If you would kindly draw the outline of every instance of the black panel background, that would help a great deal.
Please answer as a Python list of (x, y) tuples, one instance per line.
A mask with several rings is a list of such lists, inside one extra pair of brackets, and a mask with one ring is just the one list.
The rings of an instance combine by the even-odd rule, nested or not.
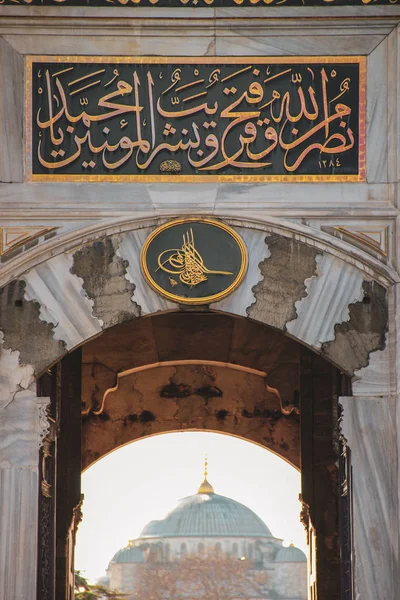
[[(321, 69), (325, 68), (327, 73), (336, 72), (336, 78), (329, 77), (327, 84), (328, 100), (340, 94), (340, 83), (347, 78), (351, 79), (350, 90), (330, 106), (330, 114), (337, 102), (344, 103), (351, 108), (351, 115), (345, 119), (354, 134), (355, 142), (353, 148), (337, 155), (322, 154), (317, 150), (313, 150), (295, 171), (290, 173), (284, 167), (283, 161), (284, 151), (278, 146), (265, 160), (273, 165), (257, 168), (240, 168), (229, 165), (217, 171), (198, 170), (187, 162), (187, 151), (179, 150), (173, 153), (164, 149), (146, 169), (137, 169), (135, 162), (136, 149), (130, 160), (116, 169), (105, 168), (99, 156), (90, 151), (87, 144), (83, 146), (80, 157), (68, 166), (58, 169), (48, 169), (40, 164), (37, 158), (39, 137), (39, 128), (35, 121), (39, 108), (41, 121), (48, 119), (49, 115), (45, 73), (47, 69), (52, 74), (72, 66), (73, 71), (60, 75), (60, 80), (66, 92), (69, 112), (73, 115), (78, 115), (84, 110), (91, 114), (105, 114), (109, 110), (97, 106), (98, 98), (116, 89), (116, 81), (123, 80), (133, 86), (133, 73), (137, 72), (140, 82), (140, 103), (144, 107), (141, 115), (143, 137), (150, 140), (150, 117), (147, 73), (151, 72), (154, 83), (154, 103), (161, 97), (162, 108), (171, 111), (178, 109), (170, 103), (174, 91), (161, 95), (171, 82), (171, 74), (178, 66), (182, 69), (180, 85), (199, 79), (205, 79), (205, 84), (192, 87), (180, 94), (189, 96), (203, 91), (212, 71), (219, 67), (222, 79), (250, 64), (202, 64), (176, 64), (67, 63), (33, 63), (32, 83), (33, 95), (32, 128), (32, 174), (86, 175), (161, 175), (160, 166), (163, 161), (171, 159), (178, 161), (182, 165), (181, 175), (253, 175), (257, 176), (284, 175), (356, 175), (358, 171), (359, 100), (359, 63), (326, 63), (294, 64), (289, 62), (268, 65), (268, 58), (263, 65), (253, 64), (262, 73), (257, 78), (252, 74), (252, 70), (208, 88), (207, 97), (181, 105), (186, 109), (206, 101), (209, 107), (218, 102), (219, 108), (215, 115), (207, 115), (202, 112), (186, 117), (163, 118), (156, 112), (156, 146), (165, 140), (176, 143), (183, 129), (187, 129), (193, 139), (192, 121), (196, 121), (202, 140), (201, 148), (205, 154), (210, 152), (204, 144), (207, 133), (215, 133), (220, 141), (226, 127), (233, 119), (219, 117), (221, 110), (230, 104), (246, 90), (251, 82), (258, 81), (264, 86), (264, 100), (270, 98), (274, 89), (282, 95), (289, 91), (291, 96), (290, 112), (295, 115), (300, 108), (296, 83), (292, 83), (291, 76), (279, 77), (265, 84), (266, 68), (269, 68), (269, 78), (291, 67), (294, 74), (300, 74), (308, 110), (313, 110), (307, 90), (310, 85), (314, 87), (321, 114), (317, 121), (312, 122), (304, 118), (290, 127), (296, 127), (300, 135), (322, 120), (322, 98)], [(90, 129), (93, 143), (99, 146), (105, 141), (104, 127), (110, 128), (107, 141), (114, 144), (124, 136), (128, 136), (132, 141), (138, 139), (135, 115), (123, 115), (129, 124), (122, 131), (120, 125), (121, 115), (91, 125)], [(75, 151), (74, 135), (84, 136), (87, 128), (80, 120), (71, 135), (65, 131), (69, 123), (64, 115), (55, 125), (55, 130), (61, 128), (65, 138), (62, 146), (55, 146), (51, 143), (48, 129), (41, 132), (42, 154), (47, 161), (52, 162), (51, 152), (62, 148), (66, 153), (65, 158)], [(104, 68), (106, 73), (84, 81), (80, 86), (95, 79), (101, 79), (101, 83), (73, 96), (68, 96), (68, 91), (77, 88), (78, 84), (71, 88), (67, 83)], [(227, 147), (231, 155), (239, 148), (239, 135), (244, 133), (244, 124), (234, 127), (227, 140)], [(256, 140), (251, 147), (253, 152), (260, 152), (268, 146), (260, 127)], [(329, 160), (338, 158), (341, 165), (322, 169), (318, 163), (321, 158)], [(113, 101), (128, 105), (134, 103), (134, 91)], [(162, 135), (167, 122), (178, 132), (174, 137)], [(256, 106), (243, 101), (236, 110), (248, 111), (255, 110)], [(237, 94), (226, 96), (223, 92), (224, 88), (235, 86), (238, 90)], [(313, 138), (313, 142), (324, 143), (324, 128)], [(337, 121), (331, 128), (331, 133), (343, 133), (347, 129), (341, 129)], [(111, 80), (115, 69), (120, 73), (118, 79), (108, 87), (103, 86)], [(203, 125), (205, 121), (218, 123), (216, 129), (206, 130)], [(122, 157), (123, 153), (119, 150), (108, 157), (110, 162)], [(81, 162), (96, 162), (95, 168), (84, 168)], [(285, 134), (286, 141), (294, 140), (286, 127)], [(55, 78), (51, 77), (52, 93), (56, 92)], [(261, 119), (270, 116), (268, 108), (262, 112)], [(82, 98), (87, 98), (88, 104), (84, 106), (79, 105)], [(57, 112), (57, 104), (53, 100), (53, 112)], [(145, 156), (141, 153), (139, 162), (144, 162)], [(37, 91), (40, 86), (44, 89), (41, 95)], [(310, 67), (316, 75), (314, 80), (311, 74)], [(275, 106), (274, 113), (279, 112), (279, 106)], [(192, 151), (193, 158), (200, 158)], [(196, 67), (200, 74), (194, 74)], [(223, 160), (220, 152), (218, 158)], [(276, 128), (280, 132), (280, 124)]]

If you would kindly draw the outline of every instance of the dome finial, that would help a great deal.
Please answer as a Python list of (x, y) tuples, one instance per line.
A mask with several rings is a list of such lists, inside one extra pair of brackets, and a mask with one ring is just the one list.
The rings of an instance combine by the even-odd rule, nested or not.
[(204, 464), (204, 480), (198, 489), (197, 493), (200, 494), (214, 494), (214, 490), (212, 486), (208, 481), (207, 479), (208, 471), (208, 459), (206, 454)]

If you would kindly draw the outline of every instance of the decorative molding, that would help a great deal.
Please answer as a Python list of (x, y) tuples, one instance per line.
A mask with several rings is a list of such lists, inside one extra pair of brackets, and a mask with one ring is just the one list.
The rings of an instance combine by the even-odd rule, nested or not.
[[(39, 446), (41, 442), (41, 432), (36, 393), (28, 389), (28, 390), (17, 391), (11, 398), (8, 404), (2, 412), (0, 422), (0, 468), (12, 468), (10, 467), (37, 469), (39, 460)], [(46, 403), (49, 399), (44, 399)]]
[(361, 225), (354, 229), (341, 226), (337, 226), (333, 228), (336, 232), (340, 233), (349, 238), (352, 238), (360, 243), (373, 249), (385, 257), (388, 255), (389, 245), (389, 227), (385, 225), (367, 226)]
[(37, 397), (37, 404), (39, 420), (38, 439), (38, 450), (43, 446), (44, 439), (48, 434), (50, 430), (50, 421), (48, 415), (47, 408), (50, 403), (50, 397)]
[(19, 358), (19, 351), (14, 351), (3, 347), (3, 340), (4, 334), (0, 330), (0, 411), (4, 410), (11, 403), (16, 392), (22, 389), (27, 389), (34, 379), (33, 374), (34, 371), (32, 365), (20, 365)]
[[(134, 255), (140, 257), (140, 251), (143, 243), (153, 228), (166, 221), (177, 216), (175, 212), (168, 211), (160, 218), (148, 213), (134, 218), (120, 217), (105, 221), (97, 221), (79, 229), (74, 229), (54, 238), (46, 243), (8, 261), (0, 271), (0, 287), (38, 265), (54, 257), (69, 251), (73, 252), (82, 245), (87, 244), (99, 238), (116, 234), (127, 234), (133, 237), (135, 248)], [(288, 238), (293, 238), (339, 258), (345, 262), (353, 265), (365, 273), (369, 278), (373, 278), (386, 287), (400, 281), (400, 277), (394, 269), (366, 252), (350, 244), (323, 231), (302, 224), (271, 216), (254, 218), (254, 214), (247, 216), (244, 210), (240, 216), (231, 215), (227, 218), (223, 211), (213, 211), (213, 215), (217, 218), (223, 218), (225, 222), (234, 227), (245, 227), (249, 229), (269, 233), (273, 232)], [(127, 259), (120, 248), (116, 255)], [(135, 261), (129, 264), (140, 264)], [(172, 309), (173, 304), (169, 303)]]
[(30, 226), (9, 226), (0, 228), (0, 256), (4, 256), (13, 250), (47, 234), (57, 229), (56, 227)]

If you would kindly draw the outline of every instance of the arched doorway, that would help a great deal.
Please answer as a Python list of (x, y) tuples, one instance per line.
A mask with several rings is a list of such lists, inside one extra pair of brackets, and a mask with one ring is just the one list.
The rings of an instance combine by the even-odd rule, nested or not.
[[(190, 360), (239, 364), (234, 355), (224, 356), (219, 352), (198, 354), (198, 341), (202, 334), (194, 328), (184, 354), (179, 329), (171, 328), (167, 333), (174, 350), (169, 359), (154, 352), (163, 336), (162, 327), (149, 347), (140, 340), (156, 312), (164, 311), (160, 318), (173, 320), (178, 313), (190, 324), (202, 316), (235, 319), (261, 329), (267, 325), (305, 351), (301, 355), (300, 398), (310, 398), (311, 409), (300, 411), (316, 431), (330, 435), (325, 448), (330, 451), (335, 439), (333, 474), (337, 473), (336, 459), (342, 454), (332, 432), (338, 429), (337, 395), (349, 395), (348, 385), (336, 369), (350, 377), (356, 376), (360, 409), (366, 404), (364, 396), (371, 381), (384, 379), (389, 368), (386, 333), (388, 325), (388, 290), (396, 278), (390, 268), (351, 246), (306, 226), (279, 222), (226, 220), (239, 231), (249, 251), (249, 268), (242, 284), (235, 293), (210, 307), (186, 309), (164, 300), (148, 287), (141, 276), (139, 256), (144, 240), (161, 221), (153, 218), (140, 221), (127, 221), (98, 226), (53, 241), (8, 263), (1, 276), (0, 305), (1, 350), (0, 369), (3, 445), (5, 489), (15, 490), (24, 500), (24, 512), (17, 511), (15, 503), (7, 502), (2, 522), (8, 536), (19, 541), (15, 548), (15, 555), (26, 557), (26, 568), (20, 576), (10, 577), (3, 584), (5, 596), (12, 597), (20, 593), (31, 600), (36, 584), (36, 566), (51, 579), (54, 539), (43, 519), (43, 513), (52, 520), (51, 506), (54, 489), (59, 486), (58, 498), (66, 498), (64, 487), (75, 491), (79, 500), (78, 480), (68, 481), (68, 476), (81, 466), (81, 452), (77, 453), (72, 466), (52, 481), (54, 449), (46, 436), (49, 429), (53, 440), (58, 439), (57, 454), (67, 460), (74, 443), (66, 441), (63, 449), (57, 431), (57, 407), (64, 403), (63, 420), (71, 425), (64, 434), (65, 440), (81, 423), (81, 382), (82, 358), (77, 348), (106, 339), (107, 331), (131, 321), (138, 326), (131, 346), (140, 348), (143, 361), (128, 361), (119, 368), (126, 370), (159, 362)], [(246, 346), (239, 335), (215, 322), (208, 338), (219, 340), (232, 338), (243, 351), (243, 367), (271, 374), (266, 367), (257, 366), (258, 350), (253, 350), (252, 337), (259, 339), (255, 329)], [(355, 506), (355, 519), (360, 537), (356, 539), (358, 557), (365, 554), (363, 497), (365, 492), (360, 491)], [(359, 430), (357, 411), (351, 397), (347, 397), (344, 424)], [(382, 437), (389, 417), (374, 404), (378, 418), (368, 421), (369, 443), (373, 443), (377, 424), (383, 416)], [(358, 490), (364, 489), (365, 473), (376, 475), (358, 450)], [(332, 588), (328, 577), (314, 584), (315, 596), (329, 599)], [(314, 438), (308, 434), (301, 447), (308, 457), (313, 454)], [(44, 376), (36, 391), (36, 381), (45, 370), (57, 363), (54, 374), (47, 382)], [(333, 459), (321, 454), (320, 472), (327, 474)], [(303, 496), (314, 498), (312, 483), (317, 475), (312, 471), (309, 477), (311, 487), (303, 486)], [(113, 380), (104, 372), (106, 389), (116, 385), (116, 371), (111, 368)], [(39, 540), (48, 553), (37, 558), (37, 529), (39, 521)], [(38, 451), (45, 438), (39, 467), (46, 470), (44, 481), (38, 470)], [(44, 506), (38, 518), (37, 479), (41, 477), (39, 497)], [(352, 540), (346, 539), (346, 552), (351, 566)], [(335, 548), (337, 536), (328, 536), (327, 548)], [(54, 398), (49, 415), (46, 410), (49, 397)], [(318, 412), (323, 398), (330, 406)], [(335, 488), (334, 498), (337, 504), (342, 493)], [(328, 392), (320, 387), (329, 380), (331, 386)], [(101, 397), (93, 390), (94, 407)], [(1, 557), (3, 569), (7, 567), (6, 554)], [(18, 572), (20, 562), (13, 560), (14, 570)], [(280, 381), (282, 391), (290, 377)], [(65, 571), (66, 555), (59, 560)], [(374, 489), (380, 490), (379, 481), (375, 478)], [(304, 519), (308, 523), (308, 510), (305, 506)], [(41, 598), (53, 597), (44, 591)], [(350, 506), (344, 508), (348, 520)], [(229, 314), (216, 314), (212, 308)], [(63, 583), (61, 594), (68, 594)], [(378, 512), (371, 507), (370, 516)], [(78, 404), (69, 400), (79, 397)]]
[[(46, 586), (51, 588), (55, 579), (56, 598), (72, 598), (73, 564), (73, 547), (79, 512), (81, 467), (86, 467), (117, 447), (144, 436), (170, 431), (210, 429), (239, 436), (257, 443), (274, 452), (301, 470), (302, 480), (303, 521), (308, 533), (311, 553), (310, 592), (312, 598), (340, 599), (341, 562), (350, 525), (341, 533), (340, 479), (341, 443), (338, 427), (338, 396), (347, 393), (348, 379), (328, 361), (275, 329), (240, 317), (209, 311), (179, 311), (140, 318), (114, 327), (67, 356), (40, 379), (40, 393), (51, 396), (51, 410), (56, 426), (46, 439), (42, 453), (41, 491), (55, 481), (56, 493), (51, 498), (42, 493), (40, 503), (39, 565), (47, 565), (38, 572), (39, 597), (45, 597)], [(54, 520), (55, 524), (53, 550), (49, 552), (49, 531)], [(48, 571), (53, 559), (54, 572)]]
[[(155, 519), (162, 522), (167, 517), (175, 535), (169, 539), (163, 526), (159, 539), (149, 540), (157, 552), (156, 561), (160, 565), (180, 559), (180, 543), (187, 543), (190, 556), (207, 558), (209, 554), (214, 554), (216, 542), (222, 542), (223, 557), (237, 560), (245, 558), (247, 566), (262, 568), (267, 588), (275, 590), (286, 598), (297, 597), (306, 600), (307, 564), (306, 558), (307, 550), (304, 528), (299, 519), (300, 472), (278, 456), (259, 445), (235, 436), (208, 431), (189, 430), (148, 436), (127, 444), (110, 453), (82, 472), (83, 518), (78, 529), (75, 558), (76, 569), (87, 579), (121, 592), (131, 593), (138, 564), (146, 571), (142, 561), (153, 559), (148, 550), (149, 537), (143, 538), (142, 531)], [(170, 521), (167, 516), (178, 507), (195, 507), (203, 494), (209, 494), (206, 505), (211, 501), (211, 512), (203, 513), (201, 507), (196, 519), (183, 519), (181, 513)], [(249, 524), (247, 509), (258, 516), (261, 529), (252, 530), (256, 537), (248, 536), (248, 531), (242, 531)], [(228, 498), (247, 508), (238, 520), (236, 510), (231, 512), (223, 499), (219, 505), (220, 497)], [(289, 545), (297, 548), (298, 556), (284, 556)], [(298, 558), (300, 565), (289, 559), (284, 567), (279, 563), (287, 558)], [(202, 580), (203, 572), (195, 569), (195, 580)], [(151, 585), (154, 595), (159, 588), (155, 580)], [(228, 514), (232, 517), (231, 527), (227, 527)], [(205, 527), (199, 531), (199, 518)], [(208, 484), (203, 486), (205, 470)], [(263, 536), (271, 534), (272, 539), (267, 541)], [(102, 526), (105, 519), (112, 526)], [(261, 522), (267, 526), (269, 532), (265, 531)], [(217, 497), (214, 504), (212, 490)], [(149, 535), (154, 539), (154, 530)]]

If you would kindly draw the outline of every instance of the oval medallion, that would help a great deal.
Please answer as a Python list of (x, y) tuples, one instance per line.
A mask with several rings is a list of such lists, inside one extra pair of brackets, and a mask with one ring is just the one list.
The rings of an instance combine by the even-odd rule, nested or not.
[(183, 304), (204, 304), (218, 301), (234, 291), (243, 280), (247, 267), (247, 250), (241, 238), (233, 229), (221, 222), (210, 219), (194, 218), (186, 218), (172, 221), (160, 226), (147, 239), (141, 252), (141, 266), (147, 282), (159, 293), (168, 299)]

